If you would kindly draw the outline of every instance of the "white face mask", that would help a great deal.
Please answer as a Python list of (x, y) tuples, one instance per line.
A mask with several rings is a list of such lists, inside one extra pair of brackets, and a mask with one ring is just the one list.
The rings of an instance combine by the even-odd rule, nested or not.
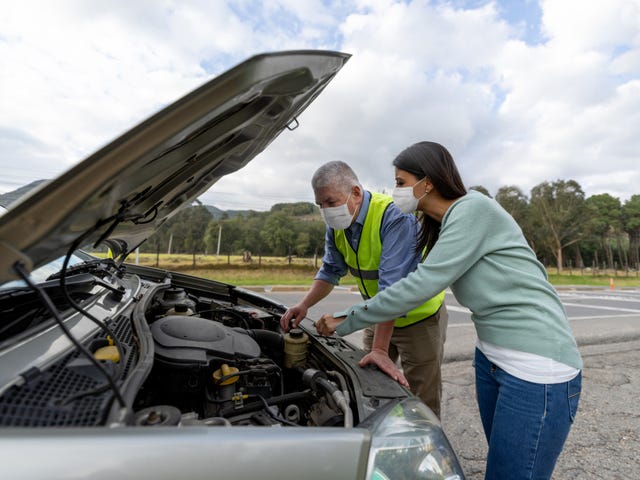
[(420, 199), (427, 195), (427, 191), (420, 198), (416, 198), (413, 191), (414, 187), (424, 179), (424, 178), (412, 186), (404, 187), (394, 187), (392, 194), (393, 200), (397, 207), (404, 213), (412, 213), (416, 210)]
[(343, 230), (349, 227), (352, 222), (353, 216), (350, 212), (347, 204), (351, 194), (350, 193), (345, 204), (335, 207), (320, 208), (321, 216), (327, 225), (335, 230)]

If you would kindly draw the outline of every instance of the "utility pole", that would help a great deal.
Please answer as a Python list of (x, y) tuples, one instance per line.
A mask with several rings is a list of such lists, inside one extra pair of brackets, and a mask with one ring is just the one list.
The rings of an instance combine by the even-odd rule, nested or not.
[(220, 251), (221, 239), (221, 235), (222, 225), (220, 222), (219, 227), (219, 229), (217, 247), (216, 256), (219, 256)]

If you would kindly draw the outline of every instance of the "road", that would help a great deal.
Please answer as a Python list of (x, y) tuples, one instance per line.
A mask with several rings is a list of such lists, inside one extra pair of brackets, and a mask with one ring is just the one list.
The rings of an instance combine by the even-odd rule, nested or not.
[[(553, 480), (640, 479), (640, 370), (640, 289), (630, 290), (581, 289), (563, 288), (558, 290), (566, 309), (584, 361), (583, 388), (578, 414), (553, 474)], [(457, 454), (469, 480), (482, 480), (487, 449), (475, 401), (474, 376), (471, 358), (475, 341), (475, 334), (468, 311), (459, 305), (448, 292), (445, 299), (450, 314), (443, 369), (443, 394), (442, 425)], [(309, 318), (316, 319), (323, 313), (338, 311), (359, 301), (359, 295), (346, 289), (335, 289), (330, 296), (309, 312)], [(290, 306), (304, 296), (305, 291), (285, 292), (275, 288), (264, 293)], [(348, 336), (353, 343), (361, 345), (359, 333)]]
[[(617, 290), (562, 287), (558, 292), (568, 314), (570, 325), (580, 345), (588, 345), (640, 339), (640, 289), (631, 289)], [(475, 330), (471, 321), (470, 312), (456, 301), (451, 292), (447, 290), (445, 300), (449, 314), (449, 324), (445, 349), (445, 361), (452, 361), (470, 359), (476, 342)], [(361, 298), (358, 292), (348, 288), (337, 287), (330, 295), (317, 305), (310, 309), (308, 317), (315, 320), (323, 314), (342, 310), (355, 303), (359, 302)], [(305, 290), (291, 291), (276, 287), (265, 289), (265, 294), (278, 300), (286, 305), (294, 305), (305, 295)], [(361, 346), (361, 333), (357, 332), (347, 337), (356, 345)]]

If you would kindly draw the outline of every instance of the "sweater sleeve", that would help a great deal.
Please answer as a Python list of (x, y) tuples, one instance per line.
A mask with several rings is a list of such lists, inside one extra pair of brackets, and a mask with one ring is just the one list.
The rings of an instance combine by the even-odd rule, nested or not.
[(346, 316), (345, 320), (339, 325), (336, 331), (342, 336), (374, 324), (398, 317), (428, 300), (446, 288), (467, 272), (484, 254), (483, 244), (491, 224), (487, 216), (487, 210), (480, 208), (475, 201), (468, 201), (466, 195), (452, 205), (444, 216), (438, 240), (424, 262), (418, 265), (414, 272), (380, 292), (371, 299), (351, 307), (344, 311), (334, 313), (334, 317)]

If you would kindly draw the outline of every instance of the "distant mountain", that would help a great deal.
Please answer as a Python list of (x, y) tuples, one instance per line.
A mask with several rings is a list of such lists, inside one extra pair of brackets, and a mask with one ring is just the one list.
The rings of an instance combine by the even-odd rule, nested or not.
[(214, 219), (217, 220), (221, 219), (224, 215), (225, 218), (234, 218), (238, 216), (247, 217), (252, 210), (222, 210), (214, 206), (210, 205), (204, 205), (211, 214)]
[(21, 187), (17, 189), (0, 195), (0, 205), (6, 208), (12, 203), (36, 187), (43, 183), (49, 181), (44, 179), (40, 179), (42, 180), (37, 180)]
[(315, 220), (319, 219), (319, 213), (318, 208), (315, 204), (308, 202), (295, 202), (291, 203), (281, 203), (273, 205), (269, 212), (257, 212), (253, 210), (223, 210), (211, 205), (204, 205), (211, 214), (214, 219), (218, 220), (224, 217), (231, 219), (239, 216), (246, 217), (253, 213), (260, 213), (266, 215), (278, 212), (284, 213), (290, 217), (296, 217), (303, 220)]

